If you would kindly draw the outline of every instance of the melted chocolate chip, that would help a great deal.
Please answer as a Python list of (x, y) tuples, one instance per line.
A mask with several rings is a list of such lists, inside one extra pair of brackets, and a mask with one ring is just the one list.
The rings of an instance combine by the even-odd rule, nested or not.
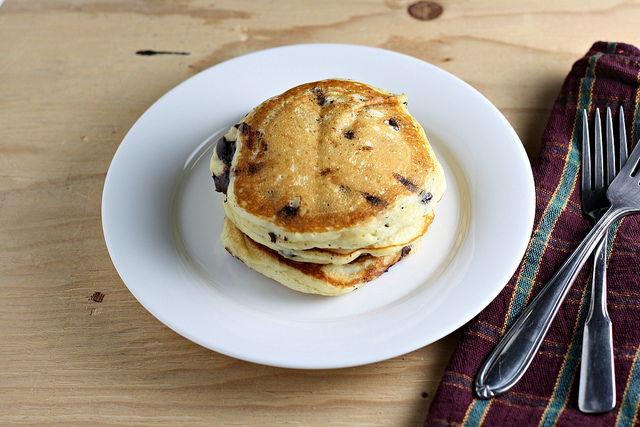
[(387, 121), (387, 124), (392, 127), (394, 131), (399, 131), (400, 127), (396, 119), (394, 118), (392, 118)]
[(425, 205), (432, 199), (433, 195), (425, 190), (420, 193), (420, 202)]
[(264, 154), (268, 151), (268, 147), (267, 142), (263, 139), (261, 134), (260, 141), (260, 146), (257, 155), (260, 156)]
[(297, 216), (299, 211), (299, 207), (294, 207), (288, 204), (283, 208), (278, 213), (287, 218), (291, 218)]
[(247, 123), (243, 122), (238, 127), (238, 131), (247, 138), (245, 143), (247, 147), (252, 151), (256, 145), (259, 145), (262, 151), (266, 151), (266, 143), (263, 143), (262, 139), (262, 135), (260, 131), (251, 130), (251, 128)]
[(290, 220), (298, 215), (301, 205), (301, 201), (300, 197), (293, 197), (286, 206), (284, 206), (279, 212), (278, 210), (277, 216), (286, 221)]
[(344, 136), (348, 139), (353, 139), (355, 136), (354, 132), (351, 130), (349, 130), (345, 132)]
[(235, 141), (228, 141), (223, 137), (216, 143), (216, 155), (221, 161), (227, 165), (231, 164), (233, 157), (235, 153), (236, 147)]
[(318, 173), (322, 176), (324, 176), (332, 172), (332, 170), (331, 168), (327, 168), (322, 170)]
[(260, 157), (266, 154), (268, 150), (268, 146), (267, 142), (263, 138), (263, 133), (259, 131), (255, 131), (251, 130), (247, 127), (242, 135), (244, 136), (243, 144), (250, 150), (251, 150), (254, 157)]
[(401, 251), (401, 259), (408, 255), (411, 251), (412, 249), (412, 245), (408, 245), (408, 246), (403, 247)]
[(268, 234), (272, 243), (275, 243), (276, 241), (276, 235), (272, 232), (268, 233)]
[(377, 207), (380, 206), (385, 206), (386, 204), (384, 200), (374, 195), (367, 193), (362, 193), (362, 194), (367, 201), (368, 202), (373, 206)]
[(227, 194), (230, 178), (230, 173), (229, 169), (226, 169), (223, 174), (219, 176), (213, 175), (213, 178), (215, 186), (215, 191), (225, 194)]
[(411, 192), (417, 192), (420, 188), (415, 184), (403, 176), (399, 174), (394, 172), (393, 175), (405, 188)]
[(311, 90), (315, 96), (315, 101), (318, 105), (323, 106), (326, 100), (323, 88), (315, 87)]
[(249, 175), (253, 175), (257, 173), (263, 168), (264, 164), (260, 163), (249, 163), (247, 167), (247, 171)]
[[(217, 142), (215, 149), (217, 157), (229, 167), (231, 163), (236, 150), (236, 146), (235, 141), (230, 141), (223, 137)], [(214, 182), (216, 191), (226, 194), (228, 189), (230, 178), (230, 173), (229, 168), (226, 168), (222, 175), (219, 176), (213, 175)]]

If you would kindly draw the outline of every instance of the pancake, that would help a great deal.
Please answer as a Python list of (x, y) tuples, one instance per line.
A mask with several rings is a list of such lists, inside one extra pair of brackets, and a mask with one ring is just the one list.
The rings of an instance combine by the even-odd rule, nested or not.
[(298, 262), (282, 257), (275, 251), (252, 240), (239, 230), (229, 219), (225, 217), (221, 239), (223, 244), (229, 253), (243, 262), (252, 269), (294, 290), (307, 293), (331, 296), (340, 295), (352, 291), (361, 285), (380, 276), (402, 258), (416, 251), (421, 243), (421, 239), (391, 255), (376, 257), (369, 255), (362, 255), (350, 263), (341, 265)]
[(332, 79), (300, 85), (262, 103), (231, 129), (217, 145), (211, 160), (211, 167), (217, 190), (223, 193), (225, 213), (237, 228), (253, 240), (263, 244), (274, 243), (279, 249), (300, 251), (321, 249), (353, 251), (369, 247), (422, 220), (441, 198), (446, 186), (443, 170), (437, 160), (421, 126), (408, 112), (405, 95), (395, 95), (385, 90), (350, 80)]
[(434, 218), (434, 213), (430, 212), (418, 222), (410, 226), (404, 228), (397, 233), (382, 240), (375, 244), (365, 248), (357, 249), (323, 249), (317, 248), (305, 250), (299, 250), (283, 249), (278, 247), (270, 242), (266, 246), (278, 252), (282, 256), (300, 262), (309, 262), (323, 264), (345, 264), (349, 263), (362, 255), (367, 254), (377, 257), (392, 255), (400, 251), (404, 247), (411, 245), (418, 240), (423, 238)]
[(331, 79), (300, 85), (265, 101), (229, 130), (216, 146), (210, 164), (216, 190), (223, 194), (225, 217), (221, 240), (227, 251), (253, 269), (297, 291), (325, 295), (340, 295), (380, 276), (402, 258), (417, 251), (434, 218), (433, 208), (441, 198), (446, 188), (444, 173), (420, 125), (408, 112), (406, 95), (395, 95), (385, 90), (351, 80)]

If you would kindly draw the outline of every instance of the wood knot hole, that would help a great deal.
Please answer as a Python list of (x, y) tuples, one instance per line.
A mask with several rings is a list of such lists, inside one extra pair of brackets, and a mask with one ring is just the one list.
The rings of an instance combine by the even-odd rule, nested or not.
[(432, 20), (440, 16), (443, 12), (443, 7), (438, 3), (431, 1), (419, 1), (409, 6), (408, 13), (413, 17), (420, 20)]
[(90, 298), (90, 300), (94, 302), (101, 303), (103, 300), (105, 296), (105, 294), (101, 292), (94, 292)]

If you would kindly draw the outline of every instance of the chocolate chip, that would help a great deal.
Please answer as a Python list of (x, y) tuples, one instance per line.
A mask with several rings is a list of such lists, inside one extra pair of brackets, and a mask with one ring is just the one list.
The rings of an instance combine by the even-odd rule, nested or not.
[(355, 136), (354, 132), (351, 130), (349, 130), (345, 132), (344, 136), (348, 139), (353, 139)]
[(222, 175), (219, 176), (213, 175), (213, 178), (215, 186), (215, 191), (225, 194), (227, 194), (230, 178), (230, 170), (227, 168)]
[(425, 190), (423, 190), (420, 194), (420, 202), (425, 205), (432, 199), (433, 195)]
[(294, 217), (298, 215), (300, 207), (301, 201), (300, 197), (293, 197), (289, 202), (289, 203), (278, 212), (278, 216), (286, 220)]
[(294, 207), (290, 205), (286, 205), (285, 207), (280, 210), (280, 213), (284, 215), (285, 217), (289, 218), (293, 217), (297, 215), (299, 211), (299, 207)]
[(323, 106), (326, 100), (323, 88), (315, 87), (311, 90), (315, 96), (315, 101), (318, 105)]
[(362, 194), (367, 201), (368, 202), (373, 206), (377, 207), (380, 206), (385, 206), (386, 202), (382, 199), (376, 196), (369, 193), (365, 193), (363, 192)]
[(443, 7), (439, 4), (435, 2), (431, 1), (419, 1), (409, 6), (408, 13), (413, 17), (420, 20), (432, 20), (440, 16), (443, 12)]
[(324, 176), (332, 172), (332, 170), (331, 168), (327, 168), (322, 170), (318, 173), (322, 176)]
[(401, 251), (401, 258), (403, 258), (408, 255), (411, 251), (412, 249), (412, 245), (408, 245), (408, 246), (403, 247)]
[(264, 164), (260, 163), (249, 163), (247, 167), (247, 171), (249, 175), (253, 175), (257, 173), (263, 168)]
[(262, 163), (254, 162), (250, 162), (252, 163), (249, 163), (245, 166), (238, 168), (234, 169), (234, 171), (233, 171), (235, 175), (243, 175), (241, 174), (246, 173), (249, 175), (254, 175), (261, 171), (264, 167), (265, 165)]
[(385, 123), (389, 125), (393, 128), (394, 131), (399, 131), (400, 128), (398, 123), (396, 119), (394, 118), (392, 118), (385, 122)]
[(233, 157), (235, 153), (236, 147), (235, 141), (230, 141), (226, 140), (223, 136), (216, 144), (216, 155), (221, 161), (227, 165), (231, 164)]
[(260, 131), (253, 131), (247, 123), (242, 122), (238, 129), (240, 133), (246, 137), (246, 145), (251, 151), (257, 143), (259, 144), (263, 150), (266, 150), (266, 143), (264, 148), (262, 147), (263, 143), (262, 142), (262, 135)]
[(397, 173), (393, 172), (393, 176), (408, 190), (412, 192), (417, 192), (420, 188), (415, 184), (407, 179), (403, 176)]
[(276, 235), (272, 232), (268, 233), (268, 234), (272, 243), (275, 243), (276, 241)]

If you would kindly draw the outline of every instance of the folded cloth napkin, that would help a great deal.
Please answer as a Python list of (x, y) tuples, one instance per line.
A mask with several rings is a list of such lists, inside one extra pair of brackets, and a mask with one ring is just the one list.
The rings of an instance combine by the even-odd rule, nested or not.
[(490, 400), (477, 399), (473, 391), (473, 383), (480, 366), (515, 319), (549, 280), (594, 224), (582, 214), (580, 201), (581, 109), (586, 108), (592, 120), (596, 108), (611, 107), (616, 124), (618, 107), (623, 105), (628, 137), (634, 142), (640, 137), (640, 50), (628, 44), (596, 42), (586, 55), (574, 64), (559, 93), (543, 136), (541, 153), (533, 168), (537, 199), (533, 233), (522, 262), (507, 285), (494, 301), (466, 326), (436, 393), (425, 422), (425, 426), (503, 426), (556, 425), (560, 426), (631, 425), (640, 423), (639, 407), (640, 397), (640, 215), (628, 216), (611, 227), (609, 232), (608, 285), (608, 310), (613, 323), (614, 357), (616, 377), (617, 404), (614, 410), (606, 414), (588, 415), (579, 412), (577, 402), (583, 326), (589, 307), (592, 261), (586, 264), (572, 287), (537, 354), (525, 375), (508, 393)]

